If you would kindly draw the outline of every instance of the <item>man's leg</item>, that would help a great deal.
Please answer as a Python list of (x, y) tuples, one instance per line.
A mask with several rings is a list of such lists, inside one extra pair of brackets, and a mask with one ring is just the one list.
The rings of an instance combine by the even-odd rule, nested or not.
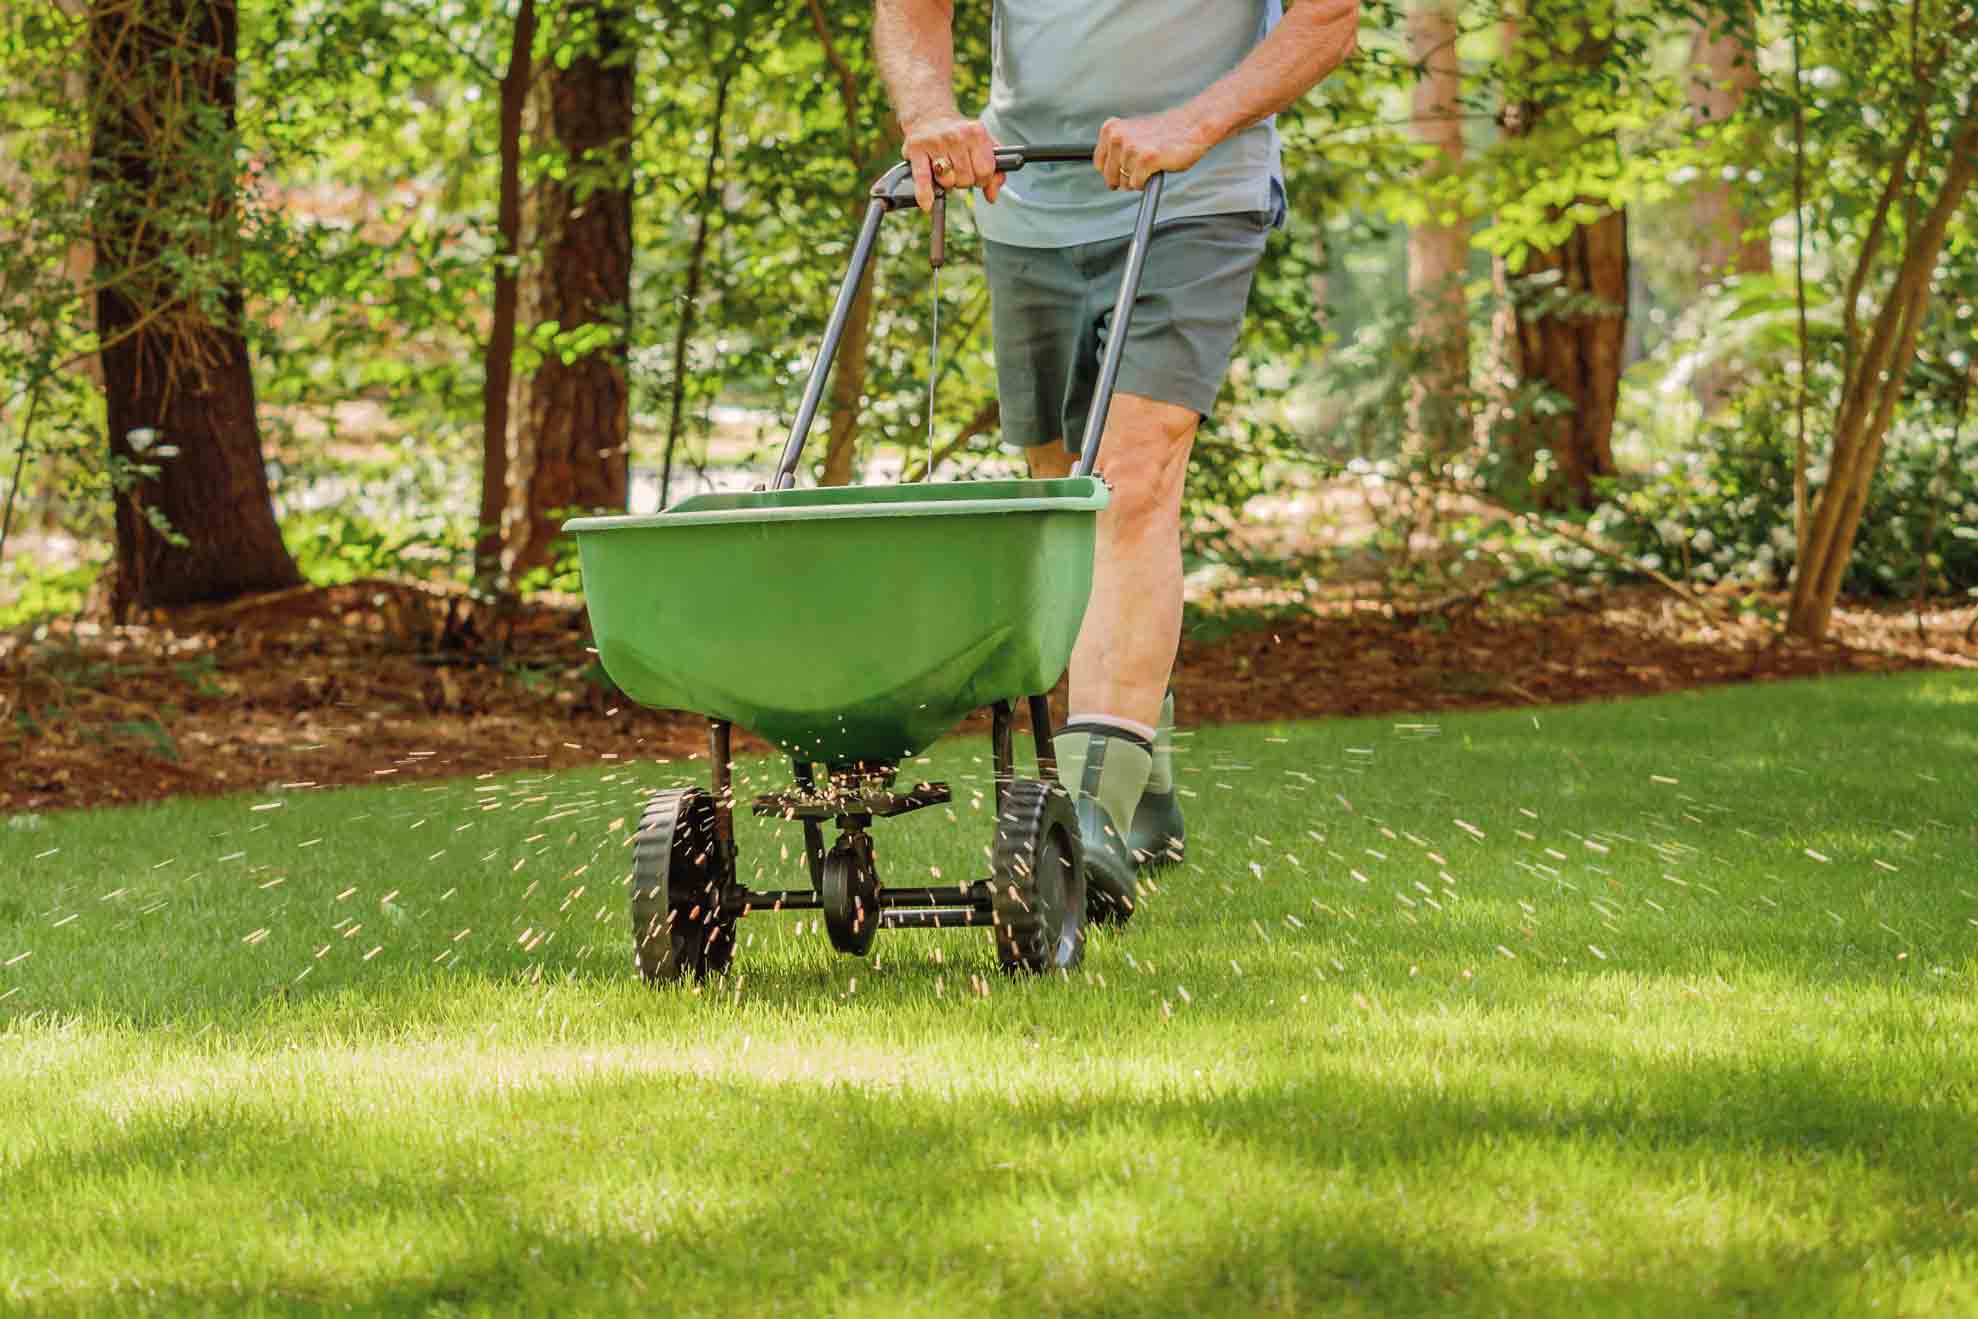
[[(1092, 596), (1072, 655), (1070, 718), (1055, 741), (1059, 778), (1076, 802), (1093, 917), (1124, 917), (1134, 908), (1137, 847), (1151, 860), (1178, 860), (1183, 849), (1181, 819), (1158, 725), (1169, 718), (1162, 700), (1178, 646), (1182, 609), (1179, 511), (1186, 466), (1200, 415), (1213, 409), (1271, 218), (1262, 213), (1183, 220), (1164, 228), (1150, 250), (1097, 465), (1113, 492), (1098, 520)], [(1114, 292), (1099, 272), (1110, 262), (1120, 278), (1128, 246), (1125, 239), (1058, 252), (1004, 249), (987, 244), (999, 382), (1007, 431), (1018, 444), (1066, 431), (1085, 411), (1097, 382)], [(1067, 475), (1074, 461), (1060, 442), (1029, 449), (1030, 471), (1039, 478)]]
[(1111, 501), (1098, 517), (1092, 598), (1071, 661), (1070, 710), (1110, 715), (1150, 728), (1156, 726), (1180, 639), (1182, 616), (1182, 562), (1180, 542), (1180, 510), (1187, 465), (1200, 416), (1192, 409), (1123, 392), (1113, 398), (1097, 464), (1112, 490)]
[[(1111, 501), (1098, 517), (1092, 594), (1070, 664), (1070, 710), (1072, 715), (1112, 716), (1150, 729), (1157, 726), (1182, 627), (1180, 509), (1188, 459), (1200, 418), (1193, 409), (1121, 392), (1112, 400), (1097, 467), (1111, 488)], [(1025, 452), (1031, 473), (1039, 478), (1068, 476), (1076, 460), (1060, 443), (1033, 447)]]
[[(1128, 842), (1152, 768), (1156, 727), (1180, 634), (1182, 603), (1180, 507), (1187, 462), (1199, 418), (1193, 409), (1122, 392), (1113, 398), (1097, 466), (1111, 488), (1111, 501), (1098, 517), (1092, 592), (1072, 657), (1069, 719), (1054, 743), (1061, 779), (1077, 803), (1093, 909), (1100, 918), (1124, 918), (1134, 909), (1136, 859)], [(1030, 468), (1036, 476), (1063, 476), (1073, 465), (1069, 454), (1059, 445), (1031, 449)]]

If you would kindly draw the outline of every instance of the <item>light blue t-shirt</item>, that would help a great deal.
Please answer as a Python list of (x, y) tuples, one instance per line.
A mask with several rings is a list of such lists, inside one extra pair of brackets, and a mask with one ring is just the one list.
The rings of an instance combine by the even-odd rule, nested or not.
[[(1030, 144), (1094, 142), (1105, 119), (1152, 114), (1182, 104), (1237, 67), (1282, 16), (1281, 0), (993, 0), (991, 93), (983, 121), (998, 142)], [(1142, 194), (1131, 190), (1111, 191), (1090, 163), (1032, 165), (1009, 178), (1009, 188), (993, 206), (976, 199), (975, 216), (984, 237), (1014, 246), (1063, 247), (1130, 235)], [(1218, 144), (1189, 170), (1166, 178), (1158, 217), (1164, 219), (1243, 212), (1278, 212), (1282, 186), (1275, 120), (1267, 119)]]

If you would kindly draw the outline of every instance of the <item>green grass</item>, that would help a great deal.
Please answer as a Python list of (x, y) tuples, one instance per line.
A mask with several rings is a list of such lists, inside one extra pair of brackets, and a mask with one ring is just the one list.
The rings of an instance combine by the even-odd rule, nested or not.
[[(699, 992), (647, 992), (632, 979), (621, 885), (639, 792), (698, 766), (621, 763), (575, 774), (250, 797), (10, 822), (0, 850), (0, 1305), (40, 1313), (316, 1310), (661, 1314), (1973, 1315), (1978, 1302), (1978, 681), (1936, 675), (1756, 687), (1541, 712), (1202, 731), (1183, 743), (1194, 852), (1124, 936), (1094, 938), (1083, 973), (1035, 983), (1002, 979), (980, 934), (882, 933), (874, 962), (839, 959), (795, 916), (749, 917), (734, 977)], [(881, 868), (895, 882), (973, 872), (989, 823), (964, 792), (956, 810), (880, 825)], [(743, 857), (797, 883), (780, 828), (746, 823)], [(982, 787), (978, 745), (943, 746), (932, 770)]]

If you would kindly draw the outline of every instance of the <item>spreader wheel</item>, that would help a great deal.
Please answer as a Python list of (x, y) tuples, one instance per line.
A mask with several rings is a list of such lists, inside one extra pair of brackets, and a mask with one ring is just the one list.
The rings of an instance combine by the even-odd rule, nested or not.
[(633, 870), (630, 885), (635, 960), (641, 977), (650, 984), (669, 983), (690, 975), (696, 982), (727, 969), (734, 953), (734, 919), (720, 917), (720, 897), (728, 875), (718, 833), (714, 799), (699, 787), (663, 790), (649, 800), (635, 838)]
[(1077, 967), (1084, 952), (1087, 903), (1086, 882), (1075, 810), (1065, 790), (1055, 782), (1016, 780), (1009, 785), (997, 820), (991, 879), (998, 957), (1004, 970), (1037, 972)]
[(825, 858), (821, 873), (820, 894), (826, 929), (833, 947), (841, 952), (860, 957), (868, 953), (880, 924), (879, 885), (870, 836), (861, 831), (853, 831), (840, 838)]

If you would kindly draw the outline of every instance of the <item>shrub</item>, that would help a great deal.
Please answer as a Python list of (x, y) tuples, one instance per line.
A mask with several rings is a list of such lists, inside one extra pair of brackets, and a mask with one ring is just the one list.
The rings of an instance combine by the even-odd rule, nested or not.
[[(1794, 420), (1790, 390), (1780, 380), (1754, 387), (1737, 407), (1704, 428), (1699, 445), (1658, 461), (1647, 479), (1617, 486), (1601, 531), (1673, 576), (1704, 583), (1729, 582), (1773, 590), (1787, 584), (1796, 549), (1793, 518)], [(1978, 592), (1978, 434), (1947, 419), (1923, 415), (1901, 419), (1892, 427), (1879, 471), (1870, 491), (1842, 590), (1851, 597), (1911, 595), (1921, 580), (1927, 593)], [(1825, 482), (1825, 467), (1815, 461), (1807, 472), (1810, 492)]]

